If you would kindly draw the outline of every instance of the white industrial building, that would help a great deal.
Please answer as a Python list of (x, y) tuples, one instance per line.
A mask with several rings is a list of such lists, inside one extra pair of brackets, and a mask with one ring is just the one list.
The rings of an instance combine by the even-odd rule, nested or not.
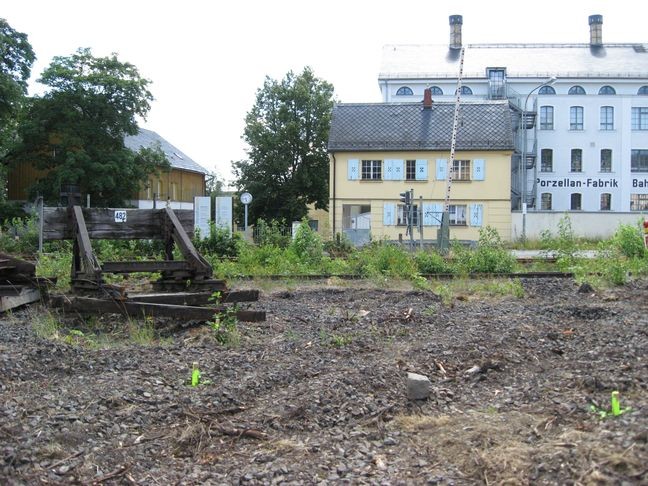
[(538, 236), (543, 229), (551, 229), (564, 213), (568, 212), (578, 233), (589, 236), (605, 236), (613, 232), (620, 222), (634, 222), (648, 212), (648, 44), (603, 43), (603, 16), (589, 15), (589, 42), (580, 44), (461, 44), (462, 17), (454, 14), (450, 19), (450, 41), (448, 45), (388, 45), (384, 47), (379, 82), (384, 102), (422, 101), (424, 89), (431, 88), (433, 99), (448, 101), (455, 98), (461, 48), (464, 52), (462, 98), (508, 99), (512, 110), (516, 149), (512, 159), (511, 205), (513, 212), (513, 238)]

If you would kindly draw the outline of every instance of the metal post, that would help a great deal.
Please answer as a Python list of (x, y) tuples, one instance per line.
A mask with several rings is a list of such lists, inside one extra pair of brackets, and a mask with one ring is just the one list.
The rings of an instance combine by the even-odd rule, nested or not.
[(90, 204), (91, 198), (90, 194), (87, 194), (87, 208), (90, 208)]
[(44, 215), (44, 200), (43, 196), (39, 196), (37, 200), (37, 204), (39, 204), (39, 237), (38, 250), (39, 254), (42, 254), (43, 250)]
[(418, 219), (418, 224), (420, 239), (420, 249), (423, 250), (423, 240), (424, 242), (423, 233), (423, 212), (422, 208), (423, 202), (423, 197), (421, 194), (419, 197)]
[(413, 222), (414, 216), (414, 206), (413, 201), (414, 193), (413, 189), (410, 189), (410, 202), (408, 218), (408, 226), (410, 234), (410, 244), (409, 248), (412, 252), (414, 248)]
[(244, 231), (246, 234), (247, 236), (248, 224), (248, 204), (244, 204)]

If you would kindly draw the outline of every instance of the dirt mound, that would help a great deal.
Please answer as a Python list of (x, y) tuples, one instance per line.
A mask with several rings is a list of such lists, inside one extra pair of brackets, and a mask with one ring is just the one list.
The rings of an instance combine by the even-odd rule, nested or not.
[[(257, 305), (269, 312), (266, 323), (238, 324), (238, 346), (222, 346), (208, 327), (169, 330), (168, 323), (159, 323), (170, 337), (142, 346), (126, 340), (114, 348), (92, 340), (90, 324), (67, 341), (40, 338), (45, 311), (23, 310), (0, 321), (0, 474), (3, 484), (123, 484), (245, 484), (347, 482), (358, 484), (567, 484), (643, 483), (648, 472), (648, 352), (647, 283), (642, 280), (614, 290), (582, 293), (573, 281), (557, 279), (521, 281), (525, 297), (476, 295), (463, 288), (442, 296), (426, 291), (375, 288), (358, 281), (343, 287), (297, 286), (266, 292)], [(431, 379), (431, 399), (415, 403), (406, 399), (406, 372), (425, 374)], [(619, 389), (625, 414), (601, 419), (597, 411), (609, 409), (610, 392)], [(192, 362), (199, 362), (203, 384), (194, 388), (188, 385)]]

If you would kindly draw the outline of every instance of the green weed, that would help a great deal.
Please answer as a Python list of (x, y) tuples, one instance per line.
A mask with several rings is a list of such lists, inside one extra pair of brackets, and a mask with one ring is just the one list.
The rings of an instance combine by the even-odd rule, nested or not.
[(239, 346), (241, 337), (238, 328), (238, 320), (236, 316), (237, 308), (236, 306), (227, 308), (223, 313), (217, 313), (214, 317), (213, 321), (210, 321), (209, 324), (213, 331), (216, 341), (221, 344), (231, 347)]

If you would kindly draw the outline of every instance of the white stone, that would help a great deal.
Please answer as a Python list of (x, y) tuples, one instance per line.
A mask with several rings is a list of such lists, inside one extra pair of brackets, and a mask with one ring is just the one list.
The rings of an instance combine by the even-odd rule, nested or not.
[(429, 398), (431, 391), (431, 384), (429, 378), (426, 376), (409, 372), (407, 379), (407, 389), (408, 399), (413, 400), (423, 400)]

